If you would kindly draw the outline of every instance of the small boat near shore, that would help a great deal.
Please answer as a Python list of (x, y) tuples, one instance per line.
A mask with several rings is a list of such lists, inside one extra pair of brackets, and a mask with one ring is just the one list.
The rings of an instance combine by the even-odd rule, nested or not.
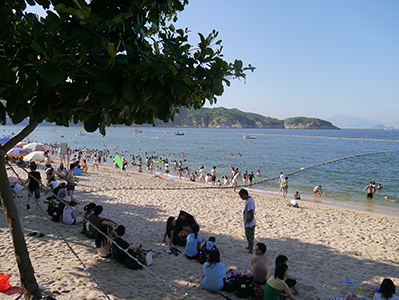
[(183, 132), (175, 131), (174, 130), (174, 134), (177, 135), (184, 135), (184, 133)]
[(256, 136), (254, 135), (246, 135), (242, 137), (245, 139), (256, 139)]
[(142, 130), (138, 129), (136, 129), (135, 128), (134, 133), (142, 133)]

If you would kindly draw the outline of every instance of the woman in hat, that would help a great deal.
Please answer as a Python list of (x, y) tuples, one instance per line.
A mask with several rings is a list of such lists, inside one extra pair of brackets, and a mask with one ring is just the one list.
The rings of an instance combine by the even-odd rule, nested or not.
[(81, 217), (75, 209), (75, 207), (78, 203), (77, 199), (72, 198), (69, 196), (67, 196), (62, 200), (66, 202), (66, 205), (63, 211), (62, 220), (63, 223), (72, 225), (82, 223), (83, 221), (83, 217)]

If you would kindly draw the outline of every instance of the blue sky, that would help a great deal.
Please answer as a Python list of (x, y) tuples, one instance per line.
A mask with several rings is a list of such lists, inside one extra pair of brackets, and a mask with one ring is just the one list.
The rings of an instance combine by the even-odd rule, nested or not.
[(256, 0), (247, 1), (229, 0), (191, 0), (185, 10), (178, 15), (179, 20), (175, 27), (187, 28), (191, 30), (190, 43), (195, 46), (198, 42), (198, 31), (206, 35), (214, 29), (218, 31), (223, 47), (224, 58), (229, 62), (239, 58), (246, 64), (251, 64), (257, 68), (254, 73), (249, 73), (246, 82), (235, 80), (232, 84), (218, 100), (216, 105), (283, 119), (296, 116), (303, 116), (327, 119), (339, 114), (388, 122), (399, 121), (399, 1), (395, 0), (374, 1), (364, 0), (345, 1), (341, 0), (305, 1), (288, 0), (280, 1)]
[(357, 0), (345, 1), (297, 1), (291, 0), (277, 1), (255, 0), (249, 1), (227, 0), (193, 0), (180, 15), (177, 27), (188, 27), (192, 32), (190, 43), (194, 44), (198, 43), (197, 32), (207, 34), (216, 28), (222, 41), (225, 60), (232, 61), (237, 58), (256, 67), (256, 72), (248, 74), (246, 83), (235, 81), (218, 100), (217, 105), (284, 119), (288, 117), (303, 116), (327, 119), (338, 114), (390, 122), (399, 120), (399, 1), (388, 0), (380, 1)]

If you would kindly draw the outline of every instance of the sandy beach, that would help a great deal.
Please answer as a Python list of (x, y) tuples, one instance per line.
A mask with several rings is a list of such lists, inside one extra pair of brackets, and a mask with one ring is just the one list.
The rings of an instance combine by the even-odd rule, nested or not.
[[(102, 215), (126, 226), (125, 240), (129, 242), (142, 241), (145, 249), (152, 249), (162, 252), (148, 269), (157, 274), (158, 278), (145, 269), (132, 271), (109, 259), (103, 259), (97, 255), (93, 240), (81, 234), (82, 225), (68, 225), (50, 222), (49, 216), (32, 205), (30, 211), (26, 209), (27, 191), (19, 192), (24, 197), (15, 199), (38, 283), (47, 288), (43, 294), (52, 296), (57, 299), (107, 299), (75, 255), (71, 251), (55, 228), (59, 231), (111, 299), (182, 299), (182, 294), (188, 293), (188, 299), (224, 299), (219, 295), (201, 289), (202, 267), (198, 262), (187, 260), (183, 255), (184, 247), (177, 247), (183, 252), (177, 257), (164, 251), (169, 245), (162, 242), (167, 216), (177, 216), (182, 209), (194, 215), (201, 228), (199, 235), (206, 239), (210, 236), (215, 236), (217, 245), (221, 252), (221, 261), (226, 264), (226, 269), (251, 270), (250, 256), (247, 252), (242, 217), (245, 202), (231, 189), (209, 189), (198, 183), (170, 179), (144, 174), (131, 174), (132, 168), (126, 172), (104, 168), (92, 172), (90, 167), (89, 176), (81, 176), (76, 191), (79, 201), (78, 210), (82, 212), (84, 206), (92, 201), (105, 207)], [(300, 202), (300, 209), (287, 207), (290, 199), (285, 199), (252, 193), (256, 203), (256, 242), (264, 242), (268, 248), (267, 253), (273, 260), (281, 253), (289, 258), (290, 271), (297, 275), (301, 299), (329, 299), (333, 296), (344, 297), (349, 291), (370, 300), (383, 278), (390, 277), (399, 287), (399, 218), (339, 208), (316, 203)], [(19, 274), (3, 209), (0, 208), (1, 271), (10, 275), (10, 285), (20, 286)], [(40, 200), (41, 207), (48, 208), (43, 194)], [(16, 295), (7, 296), (0, 293), (0, 299), (14, 299)], [(45, 233), (44, 237), (30, 236), (31, 232)], [(7, 170), (10, 180), (15, 179), (15, 175)], [(23, 179), (27, 178), (26, 172), (18, 171)], [(239, 299), (230, 293), (222, 292), (234, 299)], [(344, 279), (351, 279), (353, 284), (346, 283)]]

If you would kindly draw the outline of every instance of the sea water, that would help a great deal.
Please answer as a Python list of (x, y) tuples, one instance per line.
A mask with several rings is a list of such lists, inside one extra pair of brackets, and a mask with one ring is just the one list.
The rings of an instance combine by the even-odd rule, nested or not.
[[(228, 129), (141, 127), (108, 127), (104, 138), (99, 132), (89, 133), (85, 132), (83, 127), (77, 126), (66, 127), (38, 126), (25, 140), (47, 143), (59, 143), (66, 142), (71, 148), (108, 149), (112, 155), (124, 155), (129, 163), (133, 155), (140, 155), (144, 160), (146, 156), (156, 155), (164, 159), (180, 161), (192, 171), (196, 171), (203, 165), (208, 173), (216, 165), (217, 178), (222, 182), (222, 174), (230, 177), (231, 167), (238, 168), (241, 174), (245, 171), (256, 173), (258, 169), (262, 175), (254, 180), (254, 184), (251, 188), (279, 196), (279, 185), (277, 179), (258, 184), (257, 182), (278, 176), (282, 171), (286, 174), (335, 159), (362, 154), (373, 153), (368, 155), (353, 157), (322, 165), (298, 172), (289, 177), (289, 186), (288, 199), (298, 190), (306, 198), (313, 199), (313, 187), (321, 185), (324, 193), (323, 202), (331, 201), (384, 207), (388, 209), (399, 208), (399, 201), (395, 203), (385, 201), (384, 196), (399, 200), (399, 175), (397, 171), (399, 160), (399, 152), (386, 152), (399, 150), (399, 130), (373, 130), (368, 129), (356, 130), (349, 129), (337, 130), (299, 130), (277, 129)], [(383, 189), (375, 194), (373, 199), (367, 199), (363, 188), (371, 181), (382, 184)], [(18, 125), (8, 125), (0, 127), (0, 136), (16, 134), (24, 127)], [(257, 139), (244, 139), (244, 135), (255, 135)], [(182, 131), (185, 135), (175, 135), (173, 131)], [(135, 167), (130, 165), (128, 171), (136, 171)], [(111, 167), (113, 162), (108, 158), (107, 164)], [(133, 132), (139, 128), (141, 133)], [(162, 175), (162, 171), (155, 171)]]

